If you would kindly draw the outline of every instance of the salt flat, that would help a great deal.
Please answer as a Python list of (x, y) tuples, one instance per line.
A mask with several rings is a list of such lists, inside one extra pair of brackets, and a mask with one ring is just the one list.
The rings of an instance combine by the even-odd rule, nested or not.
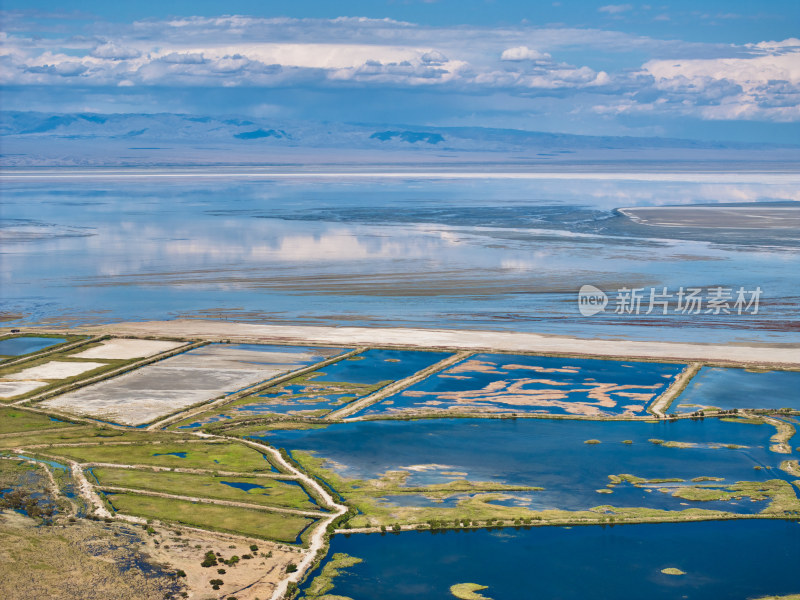
[(127, 360), (142, 357), (146, 357), (173, 349), (185, 344), (185, 342), (177, 342), (157, 340), (129, 339), (114, 338), (102, 341), (101, 345), (83, 351), (72, 356), (77, 358), (94, 359), (116, 359)]
[(191, 337), (256, 341), (260, 343), (313, 343), (351, 346), (356, 345), (368, 345), (493, 350), (512, 352), (562, 353), (616, 357), (719, 361), (740, 364), (769, 364), (800, 367), (800, 344), (775, 343), (697, 343), (594, 339), (520, 332), (432, 329), (267, 325), (228, 322), (192, 320), (169, 321), (132, 322), (96, 327), (86, 327), (85, 331), (135, 335), (168, 335), (176, 337)]
[(4, 399), (14, 397), (18, 395), (24, 394), (40, 387), (47, 385), (47, 382), (39, 381), (0, 381), (0, 398)]
[(143, 424), (186, 407), (213, 399), (290, 371), (304, 367), (340, 353), (341, 348), (286, 348), (266, 346), (244, 346), (212, 344), (161, 361), (122, 375), (43, 402), (43, 406), (76, 414), (129, 425)]
[(100, 367), (109, 366), (105, 363), (93, 362), (76, 362), (58, 361), (54, 360), (49, 362), (14, 373), (5, 375), (3, 379), (14, 380), (38, 380), (61, 379), (75, 376)]

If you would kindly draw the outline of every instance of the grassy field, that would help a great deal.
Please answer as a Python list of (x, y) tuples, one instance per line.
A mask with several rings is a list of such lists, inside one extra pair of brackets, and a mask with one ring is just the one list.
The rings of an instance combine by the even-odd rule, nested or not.
[[(111, 486), (149, 490), (179, 495), (184, 495), (242, 502), (271, 506), (313, 510), (318, 509), (300, 485), (268, 478), (217, 476), (206, 474), (163, 472), (155, 472), (142, 470), (103, 468), (95, 468), (91, 470), (101, 486)], [(264, 486), (247, 491), (223, 484), (223, 481), (230, 483), (239, 483)]]
[(15, 433), (45, 429), (51, 429), (69, 427), (74, 427), (75, 425), (71, 423), (60, 421), (56, 421), (47, 416), (36, 413), (4, 407), (0, 407), (0, 435), (10, 433)]
[(109, 500), (118, 512), (145, 518), (180, 523), (205, 529), (222, 531), (267, 539), (287, 543), (295, 543), (300, 535), (315, 519), (293, 515), (227, 506), (221, 506), (127, 493), (109, 495)]
[(164, 598), (166, 593), (176, 588), (174, 581), (162, 568), (149, 566), (146, 573), (139, 566), (147, 566), (137, 552), (138, 538), (127, 528), (113, 528), (82, 519), (69, 525), (42, 527), (34, 520), (12, 513), (6, 513), (0, 520), (0, 597), (9, 600), (18, 600), (38, 598), (57, 598), (61, 600), (128, 600), (134, 598)]
[(70, 446), (54, 448), (48, 452), (82, 462), (98, 462), (133, 465), (142, 465), (240, 472), (242, 473), (271, 471), (271, 464), (263, 455), (243, 444), (224, 442), (178, 442), (146, 443), (139, 444), (127, 444), (95, 446)]
[(58, 431), (51, 431), (40, 433), (32, 432), (27, 435), (19, 435), (4, 437), (0, 437), (0, 450), (11, 448), (31, 446), (47, 446), (53, 444), (91, 443), (98, 444), (120, 442), (136, 442), (151, 443), (163, 441), (173, 442), (182, 439), (182, 436), (166, 433), (115, 429), (108, 427), (86, 426), (65, 427)]

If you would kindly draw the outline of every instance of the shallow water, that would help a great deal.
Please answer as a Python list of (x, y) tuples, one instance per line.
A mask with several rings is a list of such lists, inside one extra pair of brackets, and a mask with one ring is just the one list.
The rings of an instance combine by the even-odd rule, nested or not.
[(0, 340), (0, 356), (19, 356), (39, 351), (52, 346), (65, 342), (66, 340), (62, 338), (38, 337), (30, 337), (25, 336), (21, 337), (17, 337)]
[(725, 409), (749, 409), (785, 408), (800, 409), (800, 371), (749, 372), (743, 369), (737, 369), (714, 367), (702, 367), (689, 384), (668, 410), (679, 413), (690, 413), (710, 407)]
[[(609, 475), (630, 474), (647, 479), (675, 478), (720, 477), (723, 485), (743, 481), (789, 480), (789, 476), (776, 467), (786, 456), (769, 452), (769, 439), (776, 431), (771, 426), (724, 422), (716, 419), (654, 423), (621, 421), (601, 422), (531, 419), (437, 419), (433, 420), (353, 422), (311, 430), (273, 431), (260, 438), (277, 447), (314, 452), (331, 461), (329, 467), (347, 477), (372, 479), (390, 470), (407, 470), (409, 487), (451, 482), (454, 472), (466, 473), (465, 480), (545, 487), (544, 491), (507, 493), (524, 499), (532, 510), (553, 509), (580, 510), (608, 504), (619, 507), (648, 507), (675, 510), (687, 508), (726, 508), (732, 512), (753, 513), (764, 506), (747, 500), (728, 502), (689, 502), (658, 491), (659, 483), (642, 488), (620, 485), (610, 494), (596, 492), (609, 484)], [(650, 439), (696, 443), (696, 448), (675, 448), (654, 444)], [(712, 448), (718, 444), (746, 445), (746, 449)], [(590, 439), (600, 440), (601, 444), (585, 444)]]
[[(333, 536), (329, 556), (339, 552), (365, 559), (334, 580), (334, 588), (328, 593), (363, 600), (379, 597), (388, 600), (441, 600), (454, 597), (448, 592), (451, 585), (470, 582), (489, 587), (479, 593), (495, 600), (534, 598), (541, 600), (582, 600), (593, 598), (672, 600), (736, 600), (800, 592), (796, 566), (800, 563), (800, 526), (797, 522), (748, 520), (740, 521), (651, 524), (614, 526), (552, 527), (517, 529), (429, 532), (404, 532), (400, 534)], [(684, 571), (686, 575), (666, 575), (660, 570), (671, 567)]]
[[(620, 207), (672, 204), (797, 200), (800, 192), (796, 184), (772, 184), (768, 174), (761, 183), (730, 183), (725, 174), (699, 184), (676, 174), (672, 181), (578, 180), (440, 180), (398, 179), (249, 181), (236, 179), (162, 181), (65, 180), (3, 181), (3, 311), (22, 316), (10, 323), (84, 323), (197, 316), (248, 321), (519, 330), (586, 336), (610, 335), (652, 340), (655, 324), (661, 339), (721, 341), (789, 340), (800, 283), (793, 275), (800, 263), (798, 232), (757, 231), (653, 227), (633, 224), (613, 211)], [(575, 291), (586, 282), (610, 291), (621, 287), (760, 286), (764, 291), (759, 315), (579, 315)]]
[[(383, 386), (407, 377), (449, 356), (448, 352), (438, 352), (370, 349), (360, 354), (324, 367), (310, 375), (306, 382), (298, 384), (287, 382), (227, 408), (226, 413), (231, 416), (268, 413), (296, 413), (300, 411), (331, 410), (371, 393), (374, 388), (361, 389), (348, 387), (353, 384), (364, 386)], [(205, 423), (218, 421), (222, 416), (206, 418)]]
[(359, 415), (376, 415), (402, 412), (414, 409), (439, 410), (469, 410), (514, 413), (570, 414), (600, 416), (627, 415), (646, 415), (646, 406), (665, 390), (685, 365), (568, 358), (496, 354), (476, 354), (439, 373), (432, 375), (418, 383), (367, 408)]

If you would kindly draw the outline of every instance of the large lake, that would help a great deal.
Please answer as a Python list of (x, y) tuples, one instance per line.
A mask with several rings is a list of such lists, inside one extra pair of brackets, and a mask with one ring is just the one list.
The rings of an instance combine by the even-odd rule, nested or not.
[[(650, 340), (656, 324), (660, 339), (720, 341), (791, 341), (796, 299), (800, 294), (800, 243), (795, 229), (734, 230), (692, 226), (672, 227), (643, 225), (614, 212), (614, 208), (674, 204), (798, 200), (800, 186), (785, 177), (748, 175), (749, 183), (736, 183), (726, 174), (698, 176), (674, 174), (658, 179), (609, 173), (597, 178), (489, 179), (358, 178), (302, 179), (180, 178), (86, 179), (72, 172), (72, 179), (3, 180), (3, 248), (2, 313), (9, 324), (67, 324), (184, 317), (228, 318), (244, 321), (519, 330), (584, 336), (611, 335)], [(623, 287), (662, 288), (726, 286), (763, 289), (758, 315), (716, 314), (669, 315), (603, 314), (583, 318), (577, 310), (576, 293), (586, 283), (613, 292)]]
[[(800, 593), (800, 579), (797, 568), (800, 563), (800, 524), (792, 521), (752, 521), (677, 523), (597, 527), (547, 527), (519, 529), (400, 533), (402, 534), (333, 536), (330, 553), (346, 553), (364, 560), (334, 580), (334, 588), (329, 593), (358, 600), (443, 600), (450, 598), (449, 587), (462, 582), (488, 586), (479, 593), (494, 600), (577, 600), (596, 599), (633, 600), (735, 600)], [(669, 568), (681, 569), (686, 575), (671, 575), (660, 572)]]

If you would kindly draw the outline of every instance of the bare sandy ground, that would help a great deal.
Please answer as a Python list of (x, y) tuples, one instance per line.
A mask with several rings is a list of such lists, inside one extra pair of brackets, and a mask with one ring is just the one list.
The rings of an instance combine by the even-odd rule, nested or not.
[(517, 352), (533, 352), (652, 359), (671, 359), (683, 361), (706, 361), (739, 364), (760, 364), (793, 367), (800, 367), (800, 344), (725, 344), (587, 339), (529, 333), (457, 330), (393, 328), (291, 326), (236, 323), (225, 321), (177, 320), (156, 322), (134, 322), (84, 328), (89, 333), (111, 333), (131, 335), (156, 335), (180, 337), (195, 337), (213, 340), (226, 339), (267, 343), (342, 345), (369, 345), (486, 350)]
[(635, 222), (646, 225), (673, 227), (693, 227), (717, 229), (721, 228), (766, 229), (797, 229), (800, 225), (800, 206), (750, 206), (684, 206), (646, 207), (627, 208), (618, 210)]
[(184, 344), (183, 342), (177, 342), (154, 340), (122, 339), (103, 340), (100, 345), (72, 356), (77, 358), (92, 359), (122, 359), (126, 360), (154, 355), (163, 352), (176, 348)]
[(0, 399), (11, 398), (18, 395), (24, 394), (37, 388), (47, 385), (47, 382), (39, 381), (0, 381)]
[(46, 363), (4, 376), (5, 379), (14, 380), (40, 380), (61, 379), (75, 376), (100, 367), (107, 366), (106, 363), (90, 362), (81, 362), (51, 361)]

